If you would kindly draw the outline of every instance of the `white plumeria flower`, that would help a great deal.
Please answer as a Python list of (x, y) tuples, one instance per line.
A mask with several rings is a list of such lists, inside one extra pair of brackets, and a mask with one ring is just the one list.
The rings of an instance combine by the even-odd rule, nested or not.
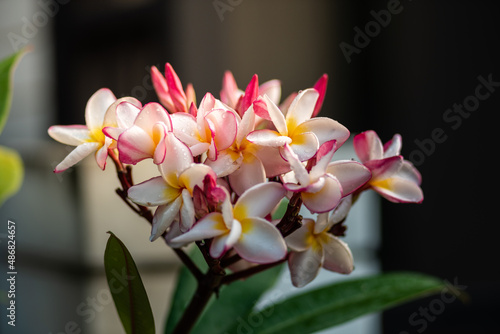
[(285, 117), (280, 109), (266, 96), (263, 98), (266, 103), (269, 115), (277, 131), (267, 129), (257, 130), (251, 133), (247, 137), (248, 140), (259, 145), (280, 148), (281, 153), (284, 146), (288, 144), (302, 162), (313, 157), (320, 146), (324, 143), (331, 140), (336, 140), (338, 148), (349, 138), (349, 131), (341, 124), (329, 118), (322, 117), (318, 117), (311, 119), (317, 102), (320, 95), (316, 89), (310, 88), (300, 92), (291, 104)]
[(292, 169), (291, 173), (282, 177), (283, 182), (286, 189), (293, 192), (299, 192), (304, 204), (311, 212), (316, 213), (328, 212), (335, 208), (339, 203), (342, 198), (350, 194), (365, 184), (370, 179), (371, 175), (369, 169), (357, 162), (345, 160), (330, 162), (336, 149), (335, 141), (329, 141), (322, 145), (318, 151), (316, 158), (316, 163), (309, 172), (288, 145), (285, 146), (283, 152)]
[(210, 255), (214, 258), (219, 258), (227, 251), (232, 248), (245, 260), (255, 263), (271, 263), (281, 260), (286, 256), (287, 250), (283, 237), (277, 228), (264, 218), (272, 211), (285, 195), (285, 190), (280, 183), (270, 182), (257, 185), (244, 192), (232, 207), (228, 194), (222, 206), (222, 212), (211, 212), (201, 219), (187, 232), (170, 240), (170, 245), (177, 248), (195, 241), (213, 238), (210, 248)]
[(85, 117), (86, 125), (51, 126), (48, 130), (48, 134), (54, 139), (64, 144), (76, 147), (63, 161), (56, 166), (54, 172), (58, 173), (63, 171), (74, 165), (95, 151), (96, 161), (100, 168), (104, 170), (108, 153), (108, 149), (114, 140), (105, 136), (102, 130), (106, 126), (115, 124), (113, 117), (114, 112), (110, 113), (110, 117), (106, 117), (107, 110), (117, 100), (114, 94), (108, 89), (102, 88), (93, 94), (87, 103), (85, 110)]
[(350, 274), (354, 268), (352, 254), (347, 244), (329, 232), (333, 225), (343, 220), (350, 207), (350, 201), (344, 201), (339, 205), (340, 213), (336, 214), (335, 212), (329, 217), (328, 213), (319, 214), (317, 218), (317, 222), (311, 219), (303, 219), (301, 227), (286, 238), (286, 244), (294, 251), (289, 254), (288, 262), (291, 275), (292, 284), (297, 287), (303, 287), (312, 281), (318, 274), (321, 267), (325, 269), (343, 274)]
[(129, 198), (134, 202), (140, 205), (149, 206), (158, 206), (154, 214), (150, 240), (154, 241), (166, 231), (175, 219), (180, 219), (181, 229), (185, 231), (191, 228), (195, 220), (195, 212), (192, 197), (195, 186), (203, 187), (203, 180), (207, 174), (211, 173), (216, 177), (214, 172), (206, 165), (193, 163), (193, 158), (188, 147), (177, 139), (172, 132), (168, 132), (166, 138), (166, 157), (164, 162), (158, 166), (161, 176), (156, 177), (131, 187), (128, 192)]

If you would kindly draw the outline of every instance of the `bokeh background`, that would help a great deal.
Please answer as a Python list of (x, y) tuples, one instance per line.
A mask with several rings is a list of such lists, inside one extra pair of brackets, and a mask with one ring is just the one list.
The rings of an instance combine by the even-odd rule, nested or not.
[[(102, 173), (91, 158), (62, 174), (52, 174), (53, 167), (70, 151), (49, 138), (46, 131), (51, 124), (82, 124), (86, 100), (99, 88), (108, 87), (118, 96), (132, 95), (144, 102), (156, 100), (148, 69), (153, 65), (163, 70), (166, 61), (172, 64), (184, 84), (193, 83), (200, 99), (207, 90), (218, 96), (224, 71), (230, 69), (243, 89), (255, 72), (261, 81), (281, 79), (284, 98), (294, 91), (310, 87), (325, 72), (330, 78), (322, 114), (338, 120), (355, 134), (373, 128), (385, 142), (396, 132), (403, 136), (403, 155), (415, 163), (423, 176), (424, 204), (400, 205), (372, 198), (347, 232), (362, 263), (357, 272), (409, 270), (432, 274), (461, 287), (468, 296), (466, 302), (438, 303), (440, 295), (408, 304), (367, 319), (365, 325), (340, 329), (352, 333), (496, 333), (498, 304), (500, 293), (497, 264), (498, 229), (495, 133), (500, 103), (500, 62), (498, 6), (492, 1), (432, 1), (416, 0), (364, 1), (150, 0), (1, 0), (0, 5), (0, 58), (31, 44), (33, 50), (23, 58), (15, 74), (14, 97), (10, 118), (0, 138), (0, 144), (17, 149), (24, 159), (26, 173), (22, 189), (0, 208), (0, 286), (5, 290), (7, 219), (17, 222), (18, 308), (17, 328), (6, 325), (3, 295), (0, 330), (8, 333), (122, 333), (105, 284), (102, 257), (108, 230), (112, 230), (126, 243), (138, 263), (153, 305), (160, 332), (179, 262), (160, 242), (148, 243), (149, 224), (132, 215), (113, 192), (118, 185), (111, 167)], [(138, 169), (137, 179), (144, 179), (155, 172), (144, 165)]]

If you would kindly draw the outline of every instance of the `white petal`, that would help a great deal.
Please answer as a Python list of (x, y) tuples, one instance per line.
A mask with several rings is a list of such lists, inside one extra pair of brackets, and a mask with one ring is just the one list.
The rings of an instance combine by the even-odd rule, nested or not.
[(282, 150), (284, 158), (287, 159), (293, 172), (295, 177), (301, 186), (308, 186), (310, 183), (310, 179), (309, 174), (305, 167), (300, 160), (296, 153), (287, 145)]
[(397, 134), (395, 134), (391, 140), (384, 145), (384, 149), (383, 158), (385, 158), (400, 155), (400, 151), (402, 147), (402, 140), (401, 135)]
[(74, 165), (89, 155), (93, 152), (97, 150), (100, 144), (93, 142), (84, 143), (79, 145), (63, 159), (63, 161), (56, 166), (54, 172), (58, 173), (63, 171)]
[(271, 223), (261, 218), (248, 218), (241, 221), (242, 233), (238, 241), (234, 246), (235, 251), (245, 260), (256, 263), (271, 263), (282, 259), (286, 256), (287, 250), (285, 242), (278, 229)]
[(110, 89), (105, 88), (100, 89), (91, 96), (87, 103), (85, 111), (85, 118), (87, 127), (91, 130), (103, 127), (104, 120), (106, 112), (109, 106), (115, 102), (116, 98)]
[(266, 182), (266, 176), (264, 167), (261, 161), (256, 157), (252, 154), (246, 153), (240, 167), (228, 176), (229, 181), (232, 189), (237, 195), (241, 195), (245, 191), (255, 185)]
[(337, 178), (342, 186), (343, 196), (347, 196), (365, 184), (371, 177), (371, 173), (368, 168), (361, 164), (357, 162), (346, 160), (336, 161), (329, 164), (326, 171)]
[(180, 210), (180, 227), (182, 232), (189, 230), (193, 225), (195, 221), (195, 213), (193, 201), (191, 195), (187, 189), (183, 189), (181, 194), (182, 198), (182, 204)]
[(301, 195), (304, 204), (312, 213), (320, 213), (329, 211), (336, 207), (340, 201), (342, 197), (342, 188), (339, 182), (336, 178), (328, 177), (324, 177), (325, 181), (324, 185), (321, 190), (314, 193), (302, 192)]
[(234, 245), (239, 239), (241, 235), (242, 229), (241, 225), (238, 221), (234, 220), (231, 229), (228, 233), (215, 237), (212, 242), (210, 249), (210, 255), (214, 258), (219, 258), (226, 252), (234, 246)]
[(423, 193), (419, 185), (412, 181), (404, 178), (396, 177), (392, 177), (387, 179), (378, 181), (370, 184), (374, 190), (390, 201), (400, 203), (419, 203), (423, 201)]
[(287, 245), (294, 251), (304, 251), (312, 246), (310, 242), (313, 235), (313, 228), (315, 224), (314, 220), (306, 218), (302, 218), (302, 226), (292, 233), (285, 238)]
[(177, 237), (172, 239), (172, 242), (178, 244), (188, 244), (188, 243), (205, 239), (216, 237), (229, 232), (224, 223), (223, 218), (221, 213), (214, 212), (207, 215), (198, 221), (190, 230), (183, 234)]
[(288, 110), (286, 118), (286, 122), (288, 127), (288, 131), (293, 132), (296, 126), (311, 118), (317, 100), (319, 96), (319, 92), (312, 88), (301, 91), (292, 102)]
[(292, 252), (289, 257), (288, 263), (290, 271), (292, 284), (297, 288), (303, 287), (312, 281), (318, 274), (323, 262), (322, 252), (321, 248), (314, 248), (312, 247), (302, 252)]
[(292, 139), (287, 136), (284, 136), (277, 132), (273, 130), (265, 129), (256, 130), (249, 133), (246, 138), (249, 141), (257, 145), (263, 146), (276, 147), (281, 147), (292, 142)]
[(148, 180), (136, 185), (132, 186), (128, 191), (128, 197), (134, 202), (140, 205), (149, 206), (154, 206), (166, 204), (171, 202), (178, 198), (181, 194), (181, 190), (170, 186), (159, 176)]
[(155, 240), (164, 233), (167, 229), (178, 216), (179, 211), (182, 203), (182, 199), (180, 196), (172, 202), (168, 204), (159, 206), (156, 210), (153, 219), (150, 241), (154, 241)]
[(250, 217), (264, 217), (270, 213), (285, 195), (286, 191), (280, 183), (274, 182), (270, 182), (266, 183), (262, 183), (252, 187), (243, 193), (236, 202), (233, 209), (234, 218), (240, 221), (245, 218)]
[(91, 140), (90, 133), (89, 129), (83, 125), (70, 125), (68, 126), (51, 126), (48, 130), (48, 134), (55, 140), (64, 144), (73, 146), (77, 146), (83, 143)]
[(323, 247), (324, 259), (323, 266), (325, 269), (343, 274), (347, 274), (351, 273), (354, 268), (352, 254), (347, 244), (338, 238), (330, 234), (326, 233), (320, 238)]
[(266, 95), (265, 94), (263, 98), (266, 103), (269, 114), (270, 117), (273, 123), (277, 130), (281, 135), (286, 136), (288, 135), (288, 132), (285, 118), (282, 112), (281, 111), (271, 99)]

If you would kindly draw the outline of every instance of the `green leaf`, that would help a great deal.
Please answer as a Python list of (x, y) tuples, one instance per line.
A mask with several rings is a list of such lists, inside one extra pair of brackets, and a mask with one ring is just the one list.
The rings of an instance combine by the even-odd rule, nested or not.
[(120, 319), (127, 334), (155, 334), (155, 329), (154, 320), (147, 294), (136, 266), (134, 260), (125, 246), (113, 233), (109, 232), (110, 236), (107, 243), (104, 256), (104, 262), (106, 275), (109, 287)]
[[(254, 321), (245, 323), (247, 333), (249, 328), (256, 334), (299, 334), (310, 333), (332, 327), (369, 313), (380, 311), (411, 300), (439, 292), (445, 287), (445, 283), (441, 280), (432, 277), (414, 273), (391, 273), (342, 282), (327, 286), (295, 296), (264, 309), (249, 316)], [(236, 333), (242, 329), (240, 324), (231, 328), (227, 333)]]
[(218, 299), (212, 298), (212, 302), (202, 316), (200, 320), (195, 326), (192, 332), (194, 334), (219, 333), (225, 333), (242, 321), (249, 321), (248, 317), (263, 294), (274, 285), (283, 267), (284, 266), (280, 265), (254, 275), (243, 281), (237, 281), (223, 287), (220, 292)]
[(24, 174), (23, 162), (19, 154), (15, 151), (11, 149), (4, 147), (0, 146), (0, 207), (5, 200), (15, 194), (21, 187)]
[(12, 80), (15, 67), (18, 62), (25, 52), (25, 50), (22, 50), (0, 61), (0, 134), (4, 127), (7, 120), (11, 104), (12, 96)]

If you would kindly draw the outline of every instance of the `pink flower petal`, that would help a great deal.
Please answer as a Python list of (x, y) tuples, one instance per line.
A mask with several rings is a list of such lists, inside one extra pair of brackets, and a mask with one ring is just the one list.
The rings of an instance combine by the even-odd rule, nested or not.
[(238, 241), (234, 246), (234, 250), (245, 260), (256, 263), (270, 263), (278, 261), (282, 259), (286, 256), (287, 250), (285, 242), (279, 231), (274, 225), (262, 218), (247, 218), (241, 221), (242, 233)]
[(264, 83), (259, 86), (259, 93), (258, 95), (262, 96), (267, 95), (271, 101), (277, 105), (279, 103), (281, 96), (281, 83), (279, 80), (273, 79), (275, 80), (271, 80)]
[(359, 134), (354, 137), (353, 142), (353, 146), (357, 155), (360, 159), (362, 163), (372, 160), (377, 160), (383, 158), (383, 149), (382, 142), (374, 130), (370, 130)]
[(235, 108), (238, 102), (238, 100), (243, 93), (243, 91), (239, 90), (236, 82), (233, 75), (230, 71), (225, 71), (223, 78), (222, 89), (220, 93), (221, 101), (226, 104), (231, 108)]
[(216, 176), (212, 169), (208, 166), (204, 164), (192, 164), (181, 173), (180, 174), (178, 179), (179, 185), (189, 190), (189, 193), (192, 194), (195, 186), (203, 187), (204, 179), (206, 175), (211, 174), (215, 179)]
[(182, 203), (182, 199), (180, 196), (174, 200), (174, 201), (164, 205), (162, 205), (157, 208), (153, 217), (152, 228), (150, 239), (151, 242), (155, 240), (164, 233), (177, 217)]
[(336, 141), (332, 140), (327, 142), (320, 146), (316, 154), (316, 164), (312, 167), (310, 171), (310, 175), (311, 179), (316, 179), (318, 178), (326, 173), (326, 169), (328, 165), (331, 161), (334, 154), (336, 150)]
[(289, 163), (283, 159), (279, 151), (281, 149), (272, 147), (267, 147), (263, 146), (256, 152), (256, 156), (260, 159), (264, 166), (266, 173), (266, 177), (271, 178), (269, 177), (273, 177), (289, 172), (291, 169)]
[(224, 110), (219, 109), (215, 109), (206, 115), (206, 120), (211, 122), (214, 135), (213, 138), (218, 151), (226, 149), (231, 146), (234, 142), (236, 138), (237, 130), (237, 121), (235, 116), (232, 112)]
[(343, 274), (348, 274), (352, 272), (354, 268), (353, 259), (352, 254), (347, 244), (338, 238), (330, 234), (325, 233), (320, 240), (323, 248), (324, 258), (323, 266), (325, 269)]
[(116, 101), (116, 97), (110, 90), (106, 88), (102, 88), (93, 94), (88, 101), (85, 110), (85, 119), (87, 127), (91, 130), (98, 128), (102, 128), (103, 126), (105, 115), (108, 108), (112, 103)]
[(168, 132), (165, 124), (159, 121), (153, 128), (153, 140), (157, 140), (153, 155), (153, 163), (157, 165), (163, 163), (166, 155), (166, 146), (167, 146), (166, 142), (167, 132)]
[(152, 80), (154, 88), (162, 105), (168, 110), (172, 112), (174, 111), (174, 105), (168, 89), (167, 83), (165, 78), (155, 66), (152, 66), (151, 71)]
[(71, 167), (89, 155), (94, 152), (99, 148), (100, 144), (93, 142), (87, 142), (79, 145), (64, 158), (62, 162), (57, 165), (54, 170), (55, 174), (56, 173), (62, 172)]
[(105, 141), (105, 145), (102, 146), (96, 151), (95, 156), (96, 161), (99, 167), (103, 170), (105, 169), (107, 157), (108, 157), (108, 148), (112, 141), (112, 139), (107, 137), (106, 137)]
[(312, 116), (313, 117), (317, 116), (321, 109), (326, 93), (327, 86), (328, 80), (328, 76), (327, 74), (323, 74), (313, 87), (317, 92), (318, 90), (319, 96), (317, 102), (316, 102)]
[(241, 106), (240, 115), (243, 115), (257, 97), (259, 95), (258, 78), (257, 74), (254, 74), (251, 80), (246, 88), (245, 93), (241, 102)]
[(90, 131), (86, 126), (82, 125), (68, 125), (66, 126), (53, 126), (49, 127), (48, 132), (49, 136), (55, 140), (64, 144), (73, 146), (77, 146), (85, 142), (91, 142)]
[(139, 127), (150, 133), (152, 129), (155, 124), (161, 122), (165, 124), (169, 132), (172, 130), (172, 124), (171, 119), (167, 111), (158, 103), (153, 102), (145, 105), (143, 109), (139, 113), (133, 124)]
[(324, 177), (325, 182), (322, 189), (314, 193), (302, 192), (301, 195), (304, 205), (313, 213), (320, 213), (329, 211), (336, 207), (339, 203), (342, 197), (342, 188), (339, 181), (335, 178), (331, 177)]
[(235, 203), (233, 212), (234, 218), (240, 221), (245, 218), (250, 217), (264, 217), (270, 213), (285, 195), (285, 190), (281, 184), (276, 182), (270, 182), (266, 183), (262, 183), (252, 187), (243, 193)]
[(341, 161), (336, 161), (329, 164), (326, 171), (337, 178), (342, 186), (343, 196), (347, 196), (364, 185), (364, 184), (370, 180), (371, 176), (370, 170), (360, 163), (348, 160), (343, 160)]
[[(141, 102), (135, 98), (131, 97), (122, 97), (113, 102), (108, 108), (106, 112), (103, 124), (107, 126), (122, 127), (126, 128), (132, 125), (139, 111), (142, 106)], [(119, 107), (122, 103), (124, 106)], [(125, 122), (127, 124), (122, 124)]]
[(392, 157), (378, 160), (371, 160), (365, 163), (365, 166), (371, 170), (372, 176), (372, 182), (379, 180), (383, 180), (388, 178), (392, 176), (400, 170), (403, 164), (403, 158), (400, 156), (396, 156)]
[(167, 63), (165, 69), (165, 77), (168, 88), (169, 89), (169, 93), (172, 99), (175, 110), (174, 112), (187, 112), (187, 99), (183, 89), (182, 85), (178, 76), (169, 63)]
[(119, 153), (120, 161), (127, 164), (136, 164), (140, 161), (154, 156), (155, 144), (149, 133), (138, 126), (134, 125), (122, 133), (118, 138), (118, 142), (117, 146)]

